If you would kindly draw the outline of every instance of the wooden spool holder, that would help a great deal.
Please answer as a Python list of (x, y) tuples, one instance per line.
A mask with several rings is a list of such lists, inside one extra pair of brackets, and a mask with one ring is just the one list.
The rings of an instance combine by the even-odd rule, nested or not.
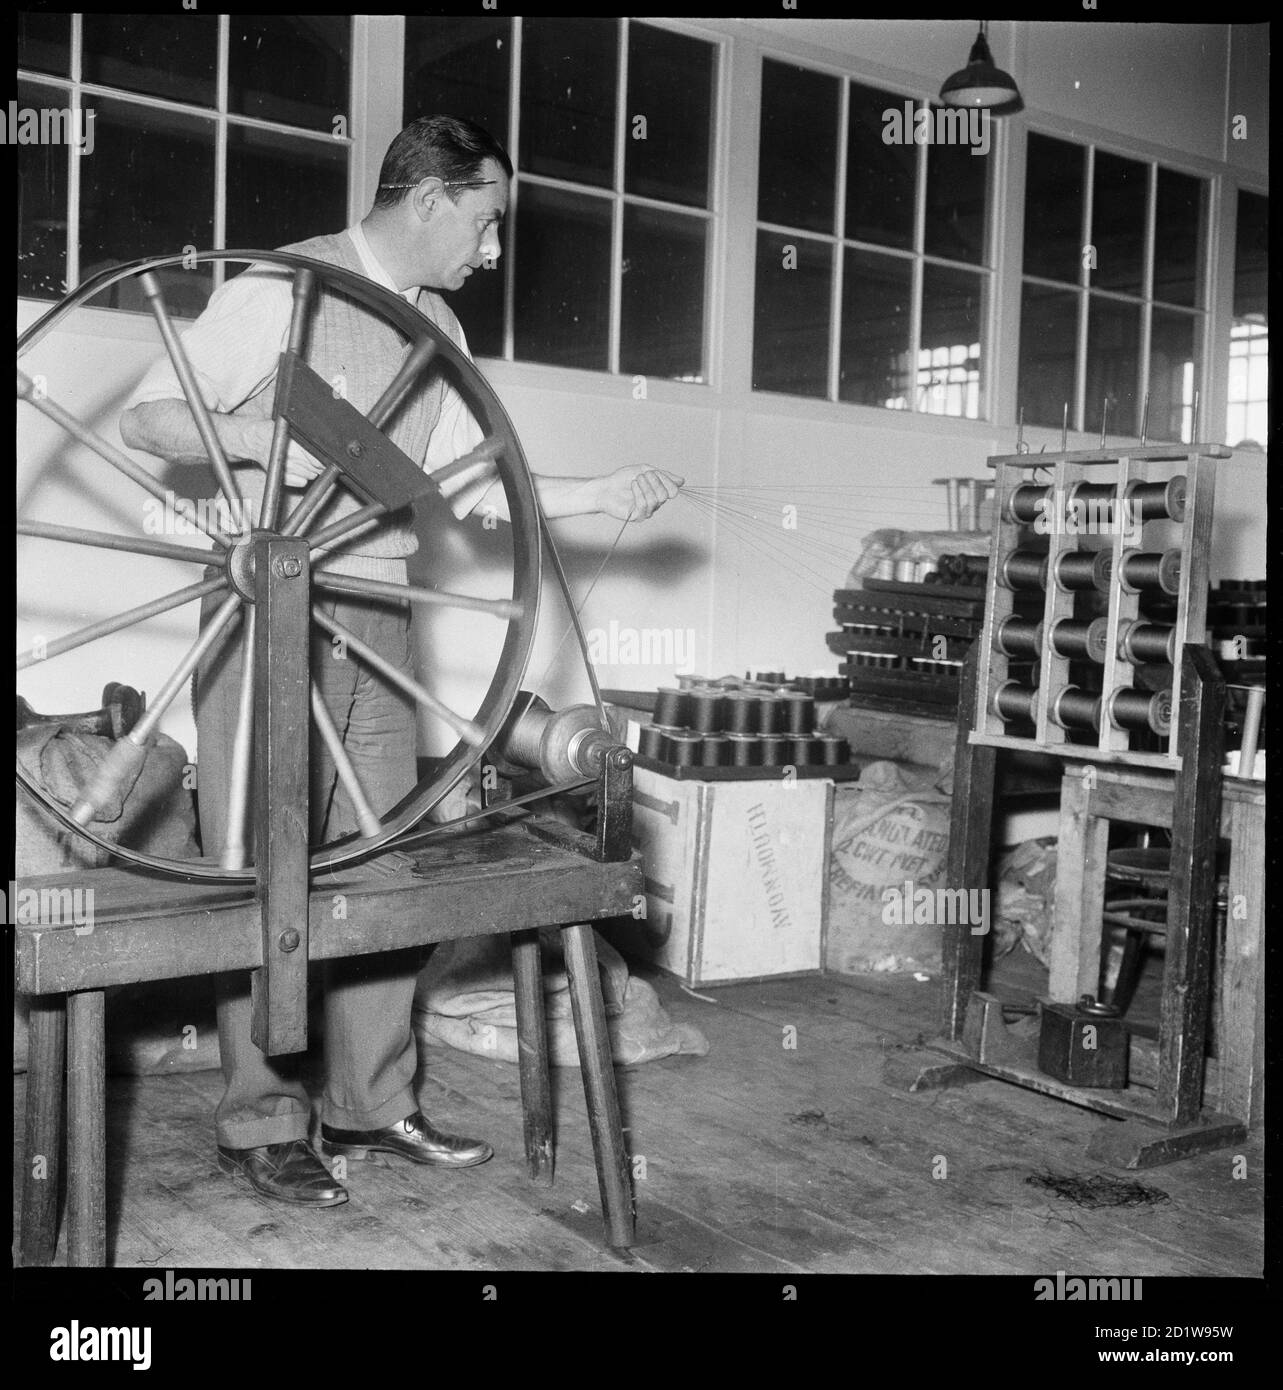
[[(984, 634), (968, 654), (959, 713), (947, 886), (978, 891), (988, 889), (996, 756), (1004, 748), (1063, 758), (1060, 852), (1074, 867), (1058, 876), (1050, 995), (1040, 1003), (1075, 1003), (1081, 993), (1095, 993), (1100, 970), (1101, 928), (1109, 821), (1116, 819), (1169, 827), (1172, 835), (1171, 872), (1156, 1084), (1112, 1090), (1071, 1086), (1037, 1068), (1037, 1029), (1005, 1026), (999, 999), (980, 990), (984, 936), (964, 924), (943, 927), (942, 1034), (926, 1052), (895, 1060), (887, 1079), (914, 1090), (997, 1077), (1125, 1121), (1105, 1125), (1092, 1142), (1091, 1155), (1123, 1167), (1150, 1166), (1244, 1139), (1246, 1117), (1204, 1111), (1203, 1096), (1217, 841), (1221, 828), (1224, 683), (1203, 641), (1216, 461), (1230, 454), (1221, 446), (1194, 444), (991, 457), (997, 483)], [(1180, 548), (1181, 560), (1172, 681), (1173, 721), (1165, 752), (1132, 751), (1130, 730), (1114, 726), (1106, 711), (1109, 692), (1133, 686), (1134, 668), (1119, 652), (1120, 633), (1138, 617), (1139, 596), (1120, 583), (1128, 538), (1121, 524), (1105, 542), (1113, 549), (1100, 728), (1095, 742), (1071, 742), (1052, 716), (1053, 696), (1069, 682), (1069, 660), (1052, 651), (1052, 624), (1073, 616), (1074, 596), (1054, 583), (1058, 555), (1081, 548), (1079, 533), (1048, 519), (1049, 554), (1034, 735), (1014, 737), (992, 707), (994, 693), (1008, 678), (1009, 658), (995, 646), (997, 627), (1013, 610), (1012, 591), (1001, 583), (1002, 563), (1014, 550), (1027, 548), (1028, 525), (1011, 519), (1007, 502), (1033, 469), (1050, 469), (1054, 516), (1061, 517), (1074, 484), (1099, 478), (1103, 468), (1113, 468), (1117, 500), (1131, 484), (1183, 473), (1186, 478), (1186, 510), (1177, 541), (1140, 549)], [(1125, 793), (1113, 786), (1127, 772)], [(1142, 536), (1159, 522), (1144, 522)]]

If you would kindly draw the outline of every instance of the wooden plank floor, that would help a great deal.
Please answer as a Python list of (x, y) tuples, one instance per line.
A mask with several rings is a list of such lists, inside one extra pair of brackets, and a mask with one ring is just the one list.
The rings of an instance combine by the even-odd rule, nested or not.
[[(516, 1066), (441, 1049), (430, 1049), (420, 1084), (422, 1106), (437, 1124), (491, 1140), (497, 1157), (480, 1168), (452, 1173), (401, 1164), (351, 1164), (347, 1205), (310, 1213), (263, 1200), (217, 1171), (211, 1120), (221, 1085), (217, 1072), (109, 1080), (109, 1261), (122, 1269), (173, 1267), (634, 1271), (1079, 1274), (1260, 1276), (1263, 1264), (1261, 1140), (1243, 1145), (1248, 1175), (1236, 1179), (1230, 1152), (1212, 1154), (1136, 1174), (1121, 1174), (1088, 1161), (1085, 1147), (1100, 1117), (997, 1081), (911, 1096), (882, 1085), (883, 1059), (933, 1033), (938, 985), (901, 977), (803, 979), (705, 990), (706, 1001), (652, 976), (673, 1016), (698, 1024), (712, 1044), (709, 1056), (672, 1058), (617, 1072), (638, 1201), (638, 1244), (628, 1253), (605, 1248), (579, 1072), (554, 1069), (559, 1161), (553, 1187), (533, 1187), (525, 1177)], [(1104, 1173), (1142, 1184), (1148, 1204), (1089, 1209), (1052, 1193), (1038, 1178)], [(20, 1144), (22, 1096), (15, 1096), (15, 1142)]]

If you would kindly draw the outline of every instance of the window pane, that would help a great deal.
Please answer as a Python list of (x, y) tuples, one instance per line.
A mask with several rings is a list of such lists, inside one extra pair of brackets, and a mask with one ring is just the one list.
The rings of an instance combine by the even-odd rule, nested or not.
[(191, 10), (174, 15), (121, 15), (85, 13), (83, 17), (83, 80), (210, 107), (214, 104), (218, 18)]
[(1092, 286), (1137, 294), (1142, 293), (1145, 221), (1147, 192), (1147, 168), (1141, 163), (1096, 150), (1093, 189), (1092, 242), (1096, 251), (1096, 264), (1091, 276)]
[(71, 15), (33, 12), (20, 12), (18, 16), (17, 59), (19, 67), (66, 77), (70, 75), (70, 45)]
[(591, 19), (529, 19), (523, 24), (520, 141), (520, 166), (523, 171), (605, 187), (613, 183), (619, 21)]
[(703, 330), (707, 223), (703, 219), (626, 204), (624, 219), (622, 281), (620, 371), (697, 381), (704, 381)]
[(925, 250), (927, 254), (978, 264), (985, 261), (986, 195), (988, 181), (989, 155), (976, 153), (983, 146), (964, 142), (962, 136), (971, 131), (975, 117), (959, 109), (950, 113), (963, 121), (945, 133), (959, 132), (959, 143), (932, 143), (926, 147), (927, 165), (927, 182), (925, 226)]
[(1195, 319), (1193, 314), (1155, 308), (1152, 316), (1149, 394), (1148, 435), (1152, 439), (1191, 442), (1192, 417), (1195, 382), (1199, 366), (1195, 356)]
[[(343, 135), (350, 134), (349, 81), (351, 18), (343, 15), (295, 16), (234, 15), (230, 19), (228, 66), (228, 109), (236, 113)], [(336, 126), (335, 117), (343, 118), (343, 126)]]
[(981, 275), (925, 263), (923, 270), (923, 303), (921, 337), (916, 386), (918, 410), (928, 413), (979, 419), (981, 379), (981, 334), (983, 279)]
[(1205, 180), (1161, 168), (1157, 169), (1153, 297), (1157, 300), (1200, 308), (1204, 300), (1201, 270), (1203, 244)]
[(848, 128), (848, 166), (845, 216), (845, 237), (908, 250), (912, 246), (917, 148), (911, 143), (884, 143), (884, 111), (895, 110), (903, 112), (905, 97), (851, 83)]
[(830, 233), (834, 232), (839, 79), (769, 59), (763, 62), (759, 172), (759, 220)]
[(1068, 403), (1072, 409), (1075, 393), (1075, 363), (1077, 336), (1078, 297), (1075, 293), (1027, 283), (1023, 286), (1017, 400), (1017, 411), (1023, 410), (1026, 424), (1058, 427), (1062, 424), (1064, 405)]
[(458, 18), (406, 17), (404, 113), (405, 123), (424, 115), (447, 114), (476, 122), (506, 146), (509, 121), (509, 95), (511, 56), (511, 19), (492, 17)]
[(910, 259), (848, 249), (844, 257), (839, 378), (839, 399), (866, 405), (908, 409), (912, 271)]
[[(450, 292), (447, 299), (463, 326), (470, 352), (477, 356), (502, 356), (504, 340), (504, 291), (506, 256), (502, 256), (494, 269), (483, 269), (469, 277), (460, 290)], [(506, 249), (509, 234), (506, 225), (500, 234), (501, 243)]]
[(1138, 429), (1137, 392), (1141, 315), (1140, 307), (1091, 295), (1088, 304), (1088, 335), (1084, 419), (1084, 430), (1096, 433), (1101, 427), (1105, 398), (1109, 399), (1108, 430), (1111, 434), (1135, 435)]
[[(186, 246), (207, 250), (213, 243), (214, 165), (214, 121), (155, 109), (128, 102), (96, 98), (95, 151), (81, 165), (80, 271), (82, 281), (105, 267), (150, 255), (176, 254)], [(196, 272), (179, 269), (160, 273), (171, 312), (186, 315), (202, 309), (209, 289), (208, 267)], [(93, 302), (100, 307), (147, 309), (136, 279), (108, 290)], [(119, 296), (132, 295), (128, 303)]]
[(1237, 319), (1259, 314), (1264, 322), (1267, 311), (1268, 237), (1268, 198), (1240, 190), (1237, 201), (1237, 226), (1235, 244), (1234, 315)]
[(1078, 284), (1082, 255), (1082, 222), (1085, 181), (1085, 148), (1031, 132), (1028, 136), (1024, 217), (1024, 273)]
[[(625, 150), (625, 187), (628, 192), (698, 207), (708, 207), (714, 45), (637, 22), (629, 25), (628, 80)], [(638, 117), (645, 119), (644, 138), (638, 138)]]
[[(348, 148), (344, 143), (292, 137), (268, 131), (228, 125), (226, 244), (234, 248), (270, 249), (313, 236), (342, 230), (347, 224), (347, 178)], [(241, 269), (229, 265), (229, 275)]]
[[(61, 297), (66, 290), (67, 191), (69, 158), (80, 158), (63, 145), (39, 143), (17, 145), (18, 203), (17, 294), (44, 299)], [(61, 89), (18, 83), (18, 104), (30, 110), (56, 109), (67, 97)], [(82, 127), (87, 137), (90, 126)]]
[(518, 359), (599, 371), (609, 368), (608, 334), (611, 261), (611, 200), (569, 193), (528, 184), (522, 186), (516, 220), (514, 353)]
[(807, 239), (786, 237), (777, 233), (759, 232), (755, 284), (753, 389), (821, 397), (827, 397), (828, 349), (832, 271), (831, 246)]

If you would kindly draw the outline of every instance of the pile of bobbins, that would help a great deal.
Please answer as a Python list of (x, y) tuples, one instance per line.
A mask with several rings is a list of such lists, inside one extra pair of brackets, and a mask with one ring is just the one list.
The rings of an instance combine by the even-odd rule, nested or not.
[(741, 687), (690, 684), (686, 688), (657, 690), (652, 724), (641, 726), (637, 752), (641, 758), (680, 769), (773, 768), (814, 769), (848, 767), (851, 752), (845, 738), (816, 733), (816, 695), (785, 685), (782, 673), (765, 673), (768, 677), (780, 674), (780, 686), (760, 679)]
[[(1102, 753), (1135, 751), (1160, 760), (1176, 757), (1172, 692), (1179, 684), (1182, 647), (1189, 642), (1202, 644), (1215, 458), (1210, 451), (1147, 445), (1132, 451), (1018, 455), (990, 460), (997, 473), (996, 518), (986, 583), (985, 665), (981, 671), (976, 733), (1006, 743), (1096, 745)], [(1155, 739), (1168, 740), (1165, 753), (1151, 754), (1133, 740), (1142, 730), (1151, 750)], [(1163, 478), (1149, 476), (1159, 465), (1184, 465), (1185, 470)], [(1030, 479), (1034, 468), (1051, 471), (1051, 481)], [(1029, 613), (1029, 604), (1041, 600), (1041, 616)], [(1111, 481), (1098, 480), (1103, 468), (1114, 470)], [(1155, 621), (1155, 608), (1175, 621)]]

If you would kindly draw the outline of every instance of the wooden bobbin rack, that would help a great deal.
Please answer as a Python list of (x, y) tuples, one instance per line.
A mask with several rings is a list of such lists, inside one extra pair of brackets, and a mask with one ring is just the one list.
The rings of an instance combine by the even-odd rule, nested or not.
[[(980, 988), (987, 921), (943, 926), (942, 1034), (925, 1051), (891, 1060), (886, 1079), (914, 1091), (995, 1076), (1112, 1117), (1092, 1140), (1091, 1156), (1124, 1167), (1148, 1166), (1243, 1140), (1253, 1107), (1244, 1097), (1260, 1084), (1250, 1061), (1236, 1091), (1212, 1077), (1206, 1055), (1218, 844), (1242, 819), (1231, 794), (1222, 808), (1224, 681), (1203, 641), (1216, 464), (1231, 454), (1218, 444), (1136, 446), (991, 457), (996, 486), (983, 638), (973, 645), (964, 668), (958, 723), (947, 888), (969, 892), (989, 889), (996, 761), (1007, 749), (1062, 759), (1059, 866), (1049, 987), (1037, 1010), (1061, 1009), (1098, 990), (1109, 823), (1127, 821), (1170, 829), (1172, 843), (1159, 1041), (1126, 1037), (1132, 1067), (1126, 1084), (1071, 1084), (1039, 1067), (1040, 1016), (1008, 1025), (999, 999)], [(1232, 924), (1222, 953), (1259, 959), (1263, 894), (1252, 887), (1250, 922)], [(1259, 983), (1233, 980), (1238, 1017), (1223, 1024), (1226, 1038), (1242, 1034), (1244, 999)], [(1240, 881), (1257, 840), (1254, 829), (1237, 854)], [(1147, 592), (1159, 600), (1169, 621), (1159, 622), (1144, 611)], [(1027, 610), (1040, 590), (1041, 621)], [(1225, 1077), (1239, 1063), (1220, 1062)]]

